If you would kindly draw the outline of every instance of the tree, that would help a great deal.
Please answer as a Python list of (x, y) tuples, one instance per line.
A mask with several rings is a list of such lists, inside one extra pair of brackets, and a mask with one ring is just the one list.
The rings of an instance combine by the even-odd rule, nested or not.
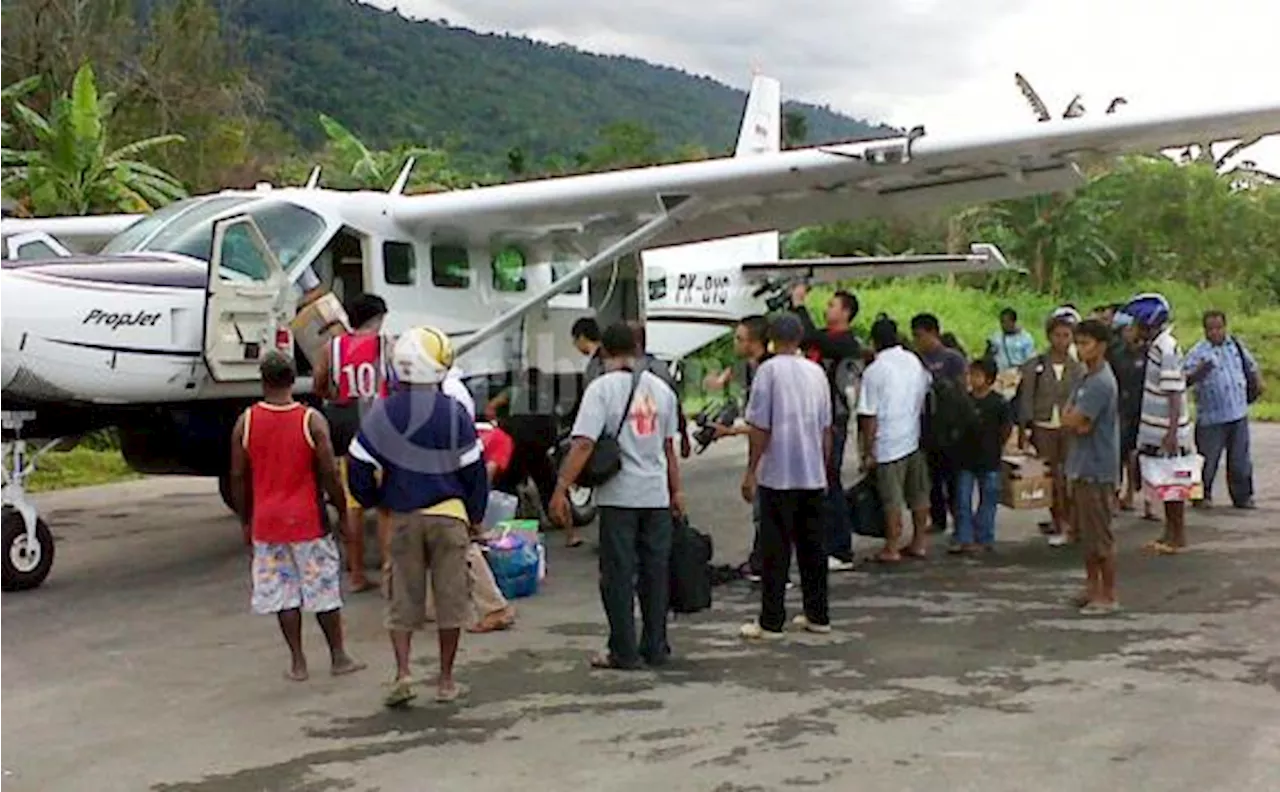
[(783, 119), (783, 148), (793, 148), (801, 146), (806, 140), (808, 135), (808, 126), (807, 117), (801, 112), (794, 110), (784, 112)]
[(150, 150), (185, 140), (177, 134), (148, 137), (111, 150), (109, 128), (116, 97), (110, 93), (99, 95), (92, 67), (86, 61), (76, 73), (71, 92), (55, 99), (47, 119), (20, 102), (10, 103), (17, 123), (36, 141), (36, 147), (26, 151), (3, 150), (3, 189), (29, 212), (37, 216), (67, 214), (82, 215), (97, 212), (146, 212), (187, 194), (182, 184), (172, 175), (138, 158)]
[(318, 156), (299, 155), (291, 158), (275, 170), (276, 179), (289, 183), (302, 183), (310, 169), (319, 163), (325, 185), (333, 188), (387, 190), (411, 156), (416, 161), (405, 192), (426, 192), (461, 187), (476, 180), (467, 178), (452, 168), (448, 152), (436, 148), (402, 145), (390, 150), (372, 150), (357, 136), (341, 123), (322, 113), (318, 119), (328, 141)]

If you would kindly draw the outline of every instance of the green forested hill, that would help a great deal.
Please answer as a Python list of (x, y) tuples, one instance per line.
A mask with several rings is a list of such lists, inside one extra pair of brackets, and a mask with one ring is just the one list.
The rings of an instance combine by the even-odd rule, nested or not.
[[(366, 141), (382, 147), (405, 141), (444, 143), (466, 159), (501, 166), (509, 149), (520, 148), (531, 161), (583, 152), (599, 141), (599, 129), (613, 122), (640, 122), (658, 133), (663, 148), (695, 143), (716, 154), (730, 149), (736, 134), (746, 94), (712, 80), (631, 58), (596, 55), (513, 36), (484, 34), (427, 21), (416, 21), (351, 0), (260, 0), (220, 4), (225, 20), (238, 29), (253, 78), (267, 88), (268, 111), (306, 145), (321, 143), (323, 132), (315, 120), (321, 111), (339, 119)], [(810, 142), (885, 134), (887, 130), (809, 105), (789, 105), (804, 114)]]

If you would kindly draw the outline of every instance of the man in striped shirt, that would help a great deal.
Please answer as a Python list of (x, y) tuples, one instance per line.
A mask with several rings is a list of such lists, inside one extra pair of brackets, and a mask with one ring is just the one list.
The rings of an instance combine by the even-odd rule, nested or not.
[[(1135, 296), (1124, 309), (1124, 313), (1133, 318), (1143, 340), (1148, 342), (1137, 449), (1140, 456), (1173, 457), (1191, 454), (1192, 426), (1185, 403), (1186, 382), (1183, 370), (1183, 353), (1170, 327), (1170, 306), (1161, 294), (1149, 293)], [(1147, 544), (1145, 549), (1161, 554), (1178, 553), (1185, 545), (1185, 502), (1167, 500), (1164, 504), (1165, 514), (1165, 530), (1160, 539)]]

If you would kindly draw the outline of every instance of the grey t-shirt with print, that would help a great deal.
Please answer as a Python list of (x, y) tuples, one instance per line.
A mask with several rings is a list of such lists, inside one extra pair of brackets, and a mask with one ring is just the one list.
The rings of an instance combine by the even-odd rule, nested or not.
[(1083, 435), (1075, 435), (1066, 461), (1066, 474), (1069, 479), (1099, 483), (1117, 483), (1119, 479), (1119, 451), (1118, 384), (1110, 365), (1103, 362), (1098, 371), (1086, 373), (1072, 394), (1071, 406), (1090, 420), (1090, 431)]
[(626, 421), (622, 421), (622, 413), (632, 386), (632, 372), (623, 370), (600, 375), (588, 385), (572, 429), (572, 435), (596, 440), (604, 433), (612, 435), (622, 423), (618, 438), (622, 461), (622, 468), (613, 478), (595, 489), (596, 503), (601, 506), (633, 508), (665, 508), (670, 506), (664, 441), (678, 436), (677, 404), (671, 388), (651, 371), (641, 373)]

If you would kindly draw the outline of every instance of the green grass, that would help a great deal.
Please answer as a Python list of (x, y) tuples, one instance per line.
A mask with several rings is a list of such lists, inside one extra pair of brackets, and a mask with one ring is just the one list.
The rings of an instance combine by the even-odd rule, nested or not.
[(77, 447), (67, 452), (56, 451), (45, 454), (37, 462), (36, 470), (27, 482), (29, 492), (39, 492), (112, 483), (139, 478), (141, 476), (129, 468), (119, 451), (99, 450)]
[[(1086, 314), (1096, 305), (1122, 301), (1142, 291), (1160, 291), (1170, 300), (1174, 310), (1174, 331), (1185, 352), (1202, 337), (1201, 316), (1206, 309), (1217, 308), (1227, 312), (1230, 330), (1239, 336), (1261, 363), (1267, 391), (1251, 411), (1251, 418), (1264, 421), (1280, 421), (1280, 306), (1261, 304), (1256, 293), (1225, 287), (1201, 289), (1182, 283), (1140, 283), (1127, 287), (1077, 294), (1059, 300), (1026, 291), (1000, 295), (935, 279), (915, 279), (853, 288), (861, 306), (855, 330), (865, 341), (870, 323), (882, 311), (894, 318), (905, 333), (912, 315), (925, 312), (937, 315), (944, 331), (954, 332), (970, 357), (982, 353), (986, 338), (997, 328), (999, 311), (1009, 305), (1019, 312), (1020, 322), (1045, 347), (1042, 321), (1056, 305), (1069, 301)], [(708, 400), (699, 383), (686, 378), (686, 409), (693, 412)], [(815, 287), (807, 303), (818, 319), (834, 287)], [(728, 354), (721, 344), (715, 350), (716, 358)], [(713, 369), (723, 365), (717, 361), (704, 361), (706, 366)]]

